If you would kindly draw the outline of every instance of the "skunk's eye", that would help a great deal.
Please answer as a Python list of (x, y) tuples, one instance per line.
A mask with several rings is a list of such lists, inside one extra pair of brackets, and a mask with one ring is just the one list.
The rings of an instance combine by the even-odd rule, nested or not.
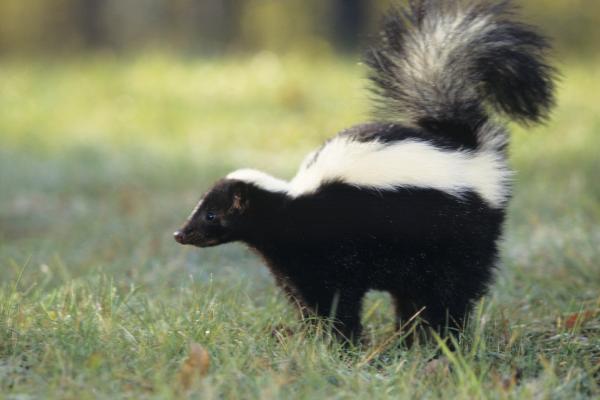
[(208, 211), (210, 212), (207, 212), (205, 217), (207, 221), (214, 221), (216, 217), (216, 214), (214, 212)]

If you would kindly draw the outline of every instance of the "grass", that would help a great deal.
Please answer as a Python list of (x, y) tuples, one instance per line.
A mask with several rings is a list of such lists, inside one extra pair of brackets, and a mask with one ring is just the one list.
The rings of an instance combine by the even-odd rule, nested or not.
[[(346, 353), (329, 340), (326, 323), (311, 328), (298, 320), (258, 259), (238, 244), (202, 251), (175, 245), (170, 233), (183, 221), (202, 192), (215, 179), (234, 167), (251, 166), (289, 177), (305, 152), (338, 130), (368, 117), (361, 67), (346, 60), (321, 60), (260, 54), (253, 58), (222, 60), (171, 59), (157, 54), (122, 61), (108, 57), (59, 61), (3, 60), (0, 67), (0, 397), (13, 398), (261, 398), (591, 398), (600, 396), (600, 181), (596, 175), (600, 167), (600, 74), (597, 64), (564, 62), (558, 109), (548, 126), (529, 130), (515, 127), (512, 160), (518, 174), (497, 282), (478, 308), (456, 354), (447, 354), (447, 363), (427, 364), (437, 346), (433, 345), (406, 350), (392, 336), (392, 313), (388, 296), (376, 293), (367, 296), (364, 319), (369, 346)], [(190, 343), (199, 343), (210, 353), (209, 373), (186, 388), (180, 379)]]

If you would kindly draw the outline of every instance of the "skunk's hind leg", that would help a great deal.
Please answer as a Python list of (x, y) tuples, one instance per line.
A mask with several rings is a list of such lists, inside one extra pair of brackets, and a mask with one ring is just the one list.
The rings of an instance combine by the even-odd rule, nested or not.
[[(461, 306), (447, 307), (434, 301), (421, 301), (409, 300), (403, 297), (392, 294), (396, 313), (396, 328), (404, 338), (404, 342), (409, 348), (417, 342), (424, 342), (433, 340), (432, 333), (439, 335), (443, 339), (448, 339), (450, 335), (457, 337), (464, 327), (465, 317), (468, 313), (470, 306), (467, 304)], [(452, 347), (451, 343), (447, 340), (447, 344)]]
[(439, 303), (429, 304), (424, 311), (424, 319), (427, 323), (427, 331), (430, 336), (434, 333), (445, 342), (446, 347), (451, 351), (456, 350), (456, 344), (460, 341), (460, 337), (465, 327), (467, 318), (472, 307), (471, 303), (466, 299), (463, 301), (456, 301), (451, 305), (444, 305)]
[(423, 336), (424, 336), (419, 322), (425, 308), (417, 306), (414, 302), (403, 297), (392, 293), (392, 297), (395, 313), (396, 329), (400, 337), (403, 337), (404, 344), (408, 347), (412, 347)]

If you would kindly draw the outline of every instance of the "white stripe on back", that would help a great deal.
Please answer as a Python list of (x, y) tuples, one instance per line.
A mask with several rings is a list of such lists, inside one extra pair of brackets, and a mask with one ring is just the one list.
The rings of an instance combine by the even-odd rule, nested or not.
[(264, 172), (252, 169), (239, 169), (227, 175), (225, 179), (233, 179), (252, 183), (268, 191), (275, 192), (289, 192), (289, 184), (288, 182), (274, 177)]
[(378, 190), (393, 190), (400, 187), (432, 188), (458, 196), (469, 190), (475, 191), (493, 207), (501, 207), (508, 197), (509, 183), (512, 173), (507, 166), (503, 155), (492, 150), (476, 151), (461, 151), (443, 150), (423, 141), (407, 140), (385, 144), (377, 141), (359, 142), (347, 136), (337, 136), (323, 146), (314, 161), (314, 152), (308, 155), (297, 174), (289, 183), (256, 170), (239, 170), (227, 175), (228, 179), (237, 179), (253, 183), (269, 191), (287, 192), (292, 198), (316, 192), (324, 183), (338, 181), (354, 186)]

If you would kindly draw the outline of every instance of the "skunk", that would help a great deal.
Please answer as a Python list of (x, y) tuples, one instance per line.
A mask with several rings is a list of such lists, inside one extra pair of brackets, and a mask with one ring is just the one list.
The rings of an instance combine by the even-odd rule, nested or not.
[(361, 336), (360, 310), (363, 296), (371, 289), (389, 292), (393, 299), (398, 321), (409, 321), (417, 314), (430, 328), (442, 333), (461, 328), (474, 302), (486, 292), (498, 260), (498, 245), (511, 192), (512, 172), (507, 163), (508, 133), (499, 117), (503, 116), (525, 124), (545, 121), (554, 102), (554, 70), (545, 59), (550, 43), (530, 26), (516, 20), (513, 5), (508, 1), (417, 0), (388, 14), (379, 41), (365, 54), (377, 106), (374, 121), (345, 129), (305, 158), (294, 178), (289, 182), (252, 169), (236, 170), (220, 180), (206, 193), (182, 228), (173, 235), (178, 243), (206, 247), (240, 240), (262, 255), (278, 284), (295, 303), (317, 315), (331, 317), (337, 334), (352, 341)]

